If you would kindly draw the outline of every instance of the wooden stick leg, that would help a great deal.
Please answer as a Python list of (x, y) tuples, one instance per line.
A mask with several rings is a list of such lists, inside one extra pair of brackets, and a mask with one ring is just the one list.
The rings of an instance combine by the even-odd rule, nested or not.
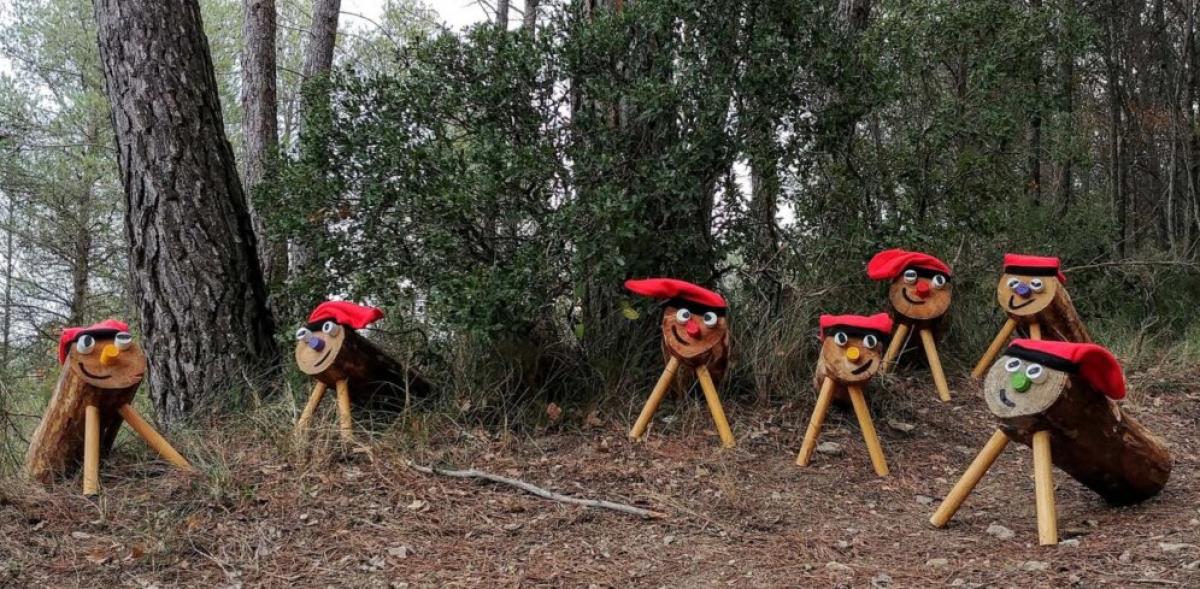
[(1042, 340), (1042, 334), (1040, 324), (1035, 321), (1030, 323), (1029, 323), (1028, 327), (1030, 339), (1037, 340)]
[(1017, 321), (1010, 317), (1006, 321), (983, 356), (977, 364), (972, 372), (972, 377), (977, 379), (982, 378), (1000, 352), (1003, 346), (1017, 326)]
[(340, 435), (343, 440), (349, 442), (353, 440), (353, 428), (348, 381), (343, 379), (336, 382), (337, 403)]
[(194, 467), (180, 454), (147, 422), (140, 415), (130, 404), (123, 404), (118, 410), (119, 414), (142, 439), (163, 458), (177, 467), (187, 471), (195, 471)]
[(836, 384), (832, 378), (826, 377), (823, 382), (808, 426), (799, 452), (796, 459), (796, 464), (800, 466), (808, 466), (815, 448), (817, 439), (828, 411)]
[(679, 360), (673, 356), (668, 361), (667, 365), (646, 402), (637, 420), (628, 435), (631, 440), (641, 439), (648, 427), (655, 412), (660, 404), (676, 374), (679, 366)]
[(1003, 431), (997, 430), (967, 469), (962, 476), (942, 502), (929, 521), (936, 527), (943, 527), (950, 520), (1008, 444), (1009, 438)]
[(1057, 521), (1052, 474), (1052, 464), (1049, 431), (1040, 431), (1033, 434), (1032, 441), (1035, 476), (1036, 505), (1039, 541), (1039, 545), (1054, 545), (1058, 544)]
[(946, 379), (940, 360), (932, 332), (926, 328), (922, 328), (919, 332), (935, 384), (940, 400), (947, 403), (951, 400), (950, 393)]
[(879, 374), (884, 374), (896, 360), (905, 343), (910, 328), (908, 324), (904, 323), (899, 323), (896, 328), (879, 370)]
[(860, 385), (847, 385), (853, 407), (861, 428), (875, 472), (880, 476), (887, 476), (889, 471), (883, 451)]
[(85, 425), (83, 483), (83, 494), (89, 496), (96, 495), (99, 491), (100, 436), (100, 422), (99, 409), (95, 404), (89, 403), (85, 409)]
[(723, 448), (734, 448), (735, 440), (723, 410), (717, 391), (710, 374), (706, 366), (700, 366), (695, 370), (706, 399), (707, 404), (721, 439)]
[(294, 428), (294, 435), (298, 437), (302, 435), (307, 431), (309, 424), (327, 389), (327, 385), (321, 381), (317, 381), (311, 394)]

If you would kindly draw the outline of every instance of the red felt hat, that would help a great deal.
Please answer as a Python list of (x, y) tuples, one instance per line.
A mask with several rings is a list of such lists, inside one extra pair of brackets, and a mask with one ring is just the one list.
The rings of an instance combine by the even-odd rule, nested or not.
[(312, 324), (330, 320), (354, 329), (362, 329), (385, 316), (381, 309), (360, 305), (346, 301), (327, 301), (318, 305), (310, 314), (307, 323)]
[(867, 276), (873, 280), (892, 280), (898, 277), (908, 268), (918, 268), (942, 273), (950, 277), (951, 273), (949, 266), (939, 259), (929, 254), (909, 251), (897, 248), (882, 251), (876, 254), (867, 264)]
[(870, 316), (854, 315), (821, 315), (819, 319), (820, 337), (823, 339), (827, 330), (837, 327), (848, 328), (854, 331), (874, 332), (883, 337), (889, 337), (893, 328), (893, 321), (887, 313), (878, 313)]
[(1076, 343), (1044, 340), (1014, 339), (1005, 354), (1041, 364), (1049, 368), (1079, 375), (1095, 390), (1114, 400), (1123, 399), (1126, 394), (1126, 383), (1121, 367), (1114, 355), (1103, 347), (1092, 343)]
[(630, 279), (625, 282), (625, 287), (631, 292), (650, 298), (686, 301), (714, 309), (725, 309), (727, 305), (726, 301), (720, 294), (689, 282), (671, 278), (651, 278), (647, 279)]
[(60, 336), (58, 350), (58, 359), (60, 364), (64, 363), (68, 352), (69, 346), (77, 340), (81, 335), (104, 336), (110, 336), (120, 332), (126, 332), (130, 329), (126, 323), (111, 318), (86, 327), (72, 327), (64, 328)]
[(1037, 256), (1029, 255), (1006, 253), (1003, 261), (1004, 271), (1008, 273), (1039, 276), (1055, 276), (1061, 283), (1066, 284), (1066, 277), (1061, 271), (1060, 259), (1056, 257)]

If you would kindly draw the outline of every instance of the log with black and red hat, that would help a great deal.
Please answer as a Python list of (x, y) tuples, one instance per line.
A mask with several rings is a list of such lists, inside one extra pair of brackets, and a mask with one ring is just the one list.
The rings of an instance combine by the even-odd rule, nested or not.
[(943, 402), (950, 401), (950, 393), (935, 342), (936, 322), (947, 313), (952, 298), (951, 269), (947, 264), (933, 255), (896, 248), (879, 252), (867, 263), (867, 274), (870, 279), (878, 281), (889, 281), (889, 304), (897, 325), (890, 344), (882, 360), (881, 372), (886, 372), (895, 361), (906, 344), (911, 329), (918, 333), (930, 367), (938, 395)]
[(726, 301), (720, 294), (696, 284), (673, 278), (628, 279), (624, 285), (629, 291), (642, 296), (663, 301), (661, 321), (662, 341), (667, 360), (667, 365), (629, 434), (630, 439), (640, 439), (644, 434), (655, 412), (682, 363), (695, 371), (724, 447), (734, 447), (735, 441), (726, 419), (714, 382), (720, 379), (727, 367), (730, 348), (730, 337)]
[(100, 459), (110, 449), (122, 423), (126, 423), (166, 460), (185, 470), (192, 470), (191, 466), (130, 404), (143, 379), (147, 365), (145, 354), (124, 321), (108, 319), (85, 327), (66, 327), (61, 333), (57, 348), (57, 356), (62, 369), (52, 397), (30, 442), (25, 461), (25, 474), (33, 480), (47, 483), (57, 476), (69, 474), (82, 460), (84, 495), (93, 495), (99, 492), (99, 475)]
[(819, 333), (822, 345), (816, 373), (821, 383), (817, 401), (795, 463), (806, 467), (810, 462), (822, 425), (835, 394), (844, 388), (849, 397), (863, 433), (874, 469), (879, 476), (886, 476), (889, 472), (862, 388), (880, 369), (882, 362), (882, 349), (892, 332), (894, 322), (886, 312), (868, 316), (856, 315), (822, 315), (819, 319)]
[(1110, 351), (1096, 344), (1024, 339), (1015, 339), (989, 369), (984, 385), (985, 400), (1000, 424), (998, 430), (931, 520), (937, 526), (945, 525), (1010, 439), (1033, 448), (1039, 539), (1044, 545), (1058, 542), (1051, 465), (1057, 466), (1111, 503), (1125, 505), (1140, 502), (1158, 493), (1166, 484), (1173, 464), (1166, 446), (1130, 415), (1123, 413), (1116, 402), (1126, 397), (1126, 383), (1120, 364)]
[(1003, 258), (1003, 269), (997, 288), (997, 302), (1007, 316), (1006, 321), (972, 372), (973, 378), (981, 378), (1010, 337), (1020, 328), (1029, 338), (1084, 343), (1091, 342), (1091, 337), (1074, 307), (1066, 287), (1066, 280), (1060, 259), (1056, 257), (1008, 253)]
[(347, 301), (327, 301), (320, 304), (310, 313), (306, 325), (296, 332), (295, 358), (299, 369), (317, 380), (295, 428), (295, 435), (303, 436), (327, 388), (333, 386), (336, 390), (340, 433), (344, 440), (352, 439), (353, 424), (350, 404), (372, 409), (397, 410), (403, 408), (411, 397), (425, 397), (431, 388), (428, 382), (356, 331), (366, 328), (385, 316), (380, 309)]

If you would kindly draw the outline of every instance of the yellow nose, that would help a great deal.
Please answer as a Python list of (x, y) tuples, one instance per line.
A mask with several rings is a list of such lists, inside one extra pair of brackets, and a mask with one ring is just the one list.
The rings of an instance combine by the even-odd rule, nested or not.
[(114, 344), (109, 344), (104, 347), (100, 355), (100, 361), (102, 365), (107, 365), (116, 360), (120, 353), (120, 351)]
[(861, 352), (859, 348), (855, 347), (847, 348), (845, 354), (847, 359), (851, 361), (856, 361), (861, 357)]

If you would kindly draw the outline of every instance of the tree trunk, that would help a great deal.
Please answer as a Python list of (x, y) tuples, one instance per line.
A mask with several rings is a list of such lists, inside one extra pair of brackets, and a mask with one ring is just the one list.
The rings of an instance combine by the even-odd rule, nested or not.
[[(1042, 165), (1041, 161), (1042, 141), (1042, 92), (1041, 88), (1042, 68), (1042, 52), (1040, 48), (1034, 54), (1034, 61), (1030, 72), (1034, 103), (1033, 111), (1030, 117), (1030, 129), (1029, 176), (1027, 190), (1035, 206), (1040, 205), (1042, 201)], [(1036, 15), (1042, 8), (1042, 0), (1030, 0), (1031, 11)]]
[[(1061, 86), (1061, 107), (1067, 121), (1068, 134), (1076, 133), (1074, 106), (1075, 84), (1075, 56), (1067, 43), (1059, 43), (1059, 71)], [(1065, 214), (1073, 205), (1074, 191), (1073, 192), (1075, 155), (1073, 146), (1066, 153), (1062, 166), (1062, 176), (1059, 187), (1060, 212)], [(1073, 6), (1068, 2), (1068, 10), (1073, 11)]]
[[(328, 76), (332, 68), (340, 8), (340, 0), (313, 0), (313, 18), (303, 60), (302, 79), (306, 83), (318, 77)], [(313, 244), (304, 240), (296, 240), (290, 244), (291, 254), (289, 276), (294, 276), (315, 264), (316, 252)], [(318, 98), (305, 93), (301, 106), (301, 113), (311, 112), (314, 105), (312, 101), (317, 99), (328, 100), (327, 95)], [(300, 126), (302, 137), (304, 132), (303, 114)], [(324, 231), (324, 227), (311, 229)]]
[(536, 25), (539, 4), (539, 0), (526, 0), (523, 18), (523, 27), (532, 32), (534, 32)]
[(155, 0), (94, 0), (100, 53), (115, 132), (118, 161), (126, 198), (126, 219), (133, 298), (138, 307), (148, 359), (151, 398), (162, 419), (178, 421), (204, 402), (227, 397), (231, 389), (253, 383), (278, 365), (279, 357), (253, 230), (230, 144), (225, 136), (215, 77), (197, 0), (166, 3)]
[(502, 30), (507, 30), (509, 21), (509, 8), (510, 4), (509, 0), (497, 0), (496, 7), (496, 26)]
[(12, 290), (14, 271), (14, 228), (16, 205), (13, 195), (9, 194), (5, 231), (5, 268), (4, 275), (3, 296), (2, 357), (0, 357), (0, 372), (6, 373), (9, 366), (11, 347), (12, 312), (13, 306)]
[(1115, 253), (1118, 257), (1125, 258), (1127, 245), (1127, 200), (1124, 190), (1124, 177), (1121, 105), (1119, 72), (1117, 58), (1117, 36), (1115, 16), (1110, 14), (1108, 18), (1107, 28), (1108, 46), (1105, 52), (1105, 62), (1107, 78), (1106, 83), (1109, 112), (1109, 131), (1110, 187), (1117, 225), (1117, 238), (1115, 246)]
[(274, 0), (243, 0), (243, 35), (244, 45), (241, 56), (243, 131), (245, 143), (245, 156), (243, 164), (243, 178), (246, 194), (250, 196), (250, 211), (258, 243), (258, 257), (268, 284), (274, 289), (279, 287), (286, 264), (286, 249), (268, 237), (264, 220), (253, 204), (253, 192), (265, 178), (267, 165), (278, 149), (277, 87), (276, 64), (276, 6)]

